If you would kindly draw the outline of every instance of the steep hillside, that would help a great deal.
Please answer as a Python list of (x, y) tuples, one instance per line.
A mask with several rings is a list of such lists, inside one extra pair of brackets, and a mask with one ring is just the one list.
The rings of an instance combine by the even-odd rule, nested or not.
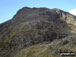
[[(63, 40), (61, 39), (67, 39), (67, 41), (69, 41), (69, 43), (72, 42), (74, 42), (70, 40), (71, 41), (68, 40), (70, 39), (68, 37), (73, 35), (73, 39), (74, 38), (76, 37), (74, 36), (76, 33), (76, 16), (74, 16), (68, 13), (69, 12), (65, 12), (62, 10), (58, 9), (54, 8), (56, 9), (40, 8), (31, 8), (25, 7), (21, 9), (20, 9), (14, 17), (10, 20), (2, 24), (0, 24), (0, 57), (20, 57), (18, 56), (25, 57), (34, 57), (32, 56), (38, 57), (36, 56), (40, 57), (38, 56), (44, 57), (45, 55), (41, 55), (43, 54), (41, 53), (46, 54), (45, 52), (48, 52), (46, 53), (50, 55), (46, 55), (48, 56), (51, 57), (53, 52), (54, 55), (56, 49), (58, 48), (55, 49), (56, 48), (54, 47), (60, 45), (55, 43), (59, 42)], [(55, 48), (54, 49), (52, 52), (52, 53), (48, 53), (50, 52), (48, 46), (46, 45), (51, 44), (53, 43), (53, 45), (56, 45), (51, 47)], [(32, 45), (36, 47), (35, 48), (39, 49), (35, 51), (37, 52), (36, 54), (38, 55), (36, 55), (32, 53), (33, 49), (32, 51), (30, 50), (32, 47)], [(62, 44), (58, 47), (61, 48), (63, 47), (64, 50), (64, 43), (62, 46)], [(29, 53), (30, 52), (31, 52), (30, 55), (28, 55)], [(48, 43), (49, 44), (44, 44), (44, 43)], [(17, 55), (19, 54), (21, 53), (21, 55)], [(57, 42), (54, 43), (54, 41), (55, 41)], [(70, 46), (68, 43), (67, 45)], [(55, 56), (56, 57), (59, 55)], [(43, 50), (42, 48), (43, 46)], [(27, 54), (28, 56), (26, 56)]]
[[(31, 46), (27, 48), (20, 50), (15, 53), (17, 54), (13, 56), (16, 57), (62, 57), (60, 52), (75, 52), (76, 54), (76, 36), (70, 36), (65, 38), (64, 38), (60, 40), (57, 39), (55, 40), (51, 43), (47, 42), (48, 43), (43, 43)], [(76, 55), (74, 56), (66, 56), (69, 57), (76, 57)]]

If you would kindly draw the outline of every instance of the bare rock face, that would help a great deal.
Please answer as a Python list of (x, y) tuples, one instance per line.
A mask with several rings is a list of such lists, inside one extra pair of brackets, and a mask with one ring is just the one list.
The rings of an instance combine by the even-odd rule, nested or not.
[[(76, 17), (70, 14), (59, 9), (54, 8), (56, 9), (41, 8), (31, 8), (25, 7), (21, 9), (20, 9), (14, 17), (10, 20), (2, 24), (0, 24), (0, 56), (3, 57), (8, 57), (16, 51), (27, 47), (35, 44), (46, 42), (51, 42), (55, 40), (56, 39), (61, 39), (68, 36), (76, 33), (75, 24), (76, 26)], [(9, 52), (8, 53), (8, 54), (5, 53)]]

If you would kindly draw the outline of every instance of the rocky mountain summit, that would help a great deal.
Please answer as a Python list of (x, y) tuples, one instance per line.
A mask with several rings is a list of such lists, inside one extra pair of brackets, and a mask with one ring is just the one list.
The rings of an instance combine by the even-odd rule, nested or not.
[(63, 50), (63, 51), (65, 50), (70, 52), (71, 51), (76, 53), (76, 49), (75, 51), (76, 45), (76, 35), (75, 37), (76, 33), (76, 16), (74, 16), (71, 14), (62, 10), (56, 8), (52, 9), (44, 8), (33, 8), (25, 7), (21, 9), (20, 9), (14, 17), (10, 20), (4, 23), (0, 24), (0, 57), (58, 57), (59, 55), (59, 51)]

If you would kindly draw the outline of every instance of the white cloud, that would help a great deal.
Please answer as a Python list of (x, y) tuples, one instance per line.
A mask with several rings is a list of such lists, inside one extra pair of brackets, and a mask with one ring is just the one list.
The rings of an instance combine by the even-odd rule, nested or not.
[(73, 10), (67, 11), (70, 13), (76, 16), (76, 9), (71, 9)]

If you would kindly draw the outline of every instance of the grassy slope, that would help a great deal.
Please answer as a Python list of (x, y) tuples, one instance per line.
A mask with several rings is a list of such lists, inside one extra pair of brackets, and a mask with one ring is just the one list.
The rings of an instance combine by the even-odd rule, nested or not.
[[(15, 56), (13, 57), (58, 57), (60, 53), (59, 54), (60, 50), (63, 52), (67, 51), (65, 52), (71, 52), (71, 51), (76, 53), (76, 45), (75, 40), (76, 42), (76, 36), (72, 35), (74, 36), (70, 36), (63, 39), (59, 40), (58, 39), (54, 41), (51, 43), (43, 43), (31, 46), (20, 50), (16, 52)], [(68, 40), (67, 41), (67, 39), (68, 39)], [(76, 56), (75, 55), (75, 57), (76, 57)]]

